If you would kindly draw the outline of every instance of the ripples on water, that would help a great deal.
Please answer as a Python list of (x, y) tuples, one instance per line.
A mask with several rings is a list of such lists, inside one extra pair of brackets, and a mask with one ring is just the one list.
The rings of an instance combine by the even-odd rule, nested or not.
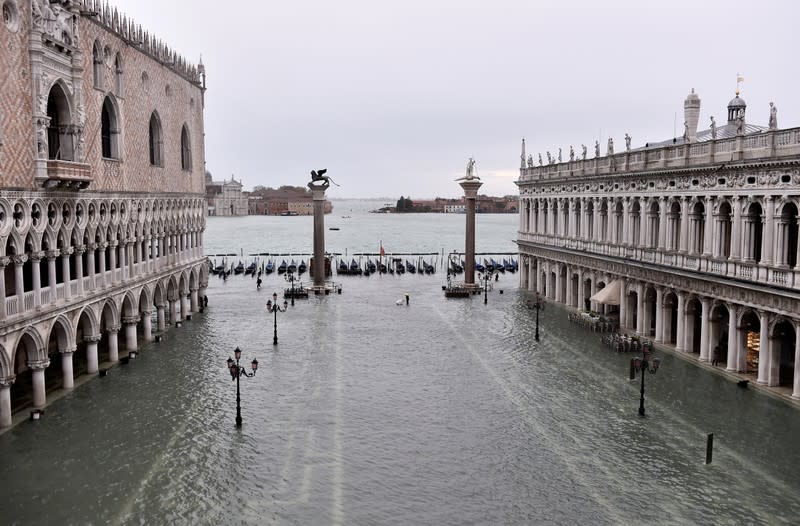
[[(225, 283), (212, 276), (208, 311), (166, 334), (161, 344), (148, 344), (134, 361), (90, 382), (50, 406), (43, 422), (23, 424), (0, 437), (0, 514), (3, 523), (22, 524), (756, 524), (790, 523), (797, 517), (799, 481), (800, 449), (798, 411), (667, 355), (658, 374), (646, 377), (647, 419), (637, 417), (639, 382), (627, 380), (629, 356), (608, 352), (596, 336), (567, 323), (565, 311), (553, 305), (541, 314), (541, 342), (533, 342), (535, 312), (525, 308), (525, 294), (516, 290), (517, 276), (504, 276), (488, 299), (444, 300), (440, 287), (445, 275), (345, 277), (343, 295), (313, 297), (278, 315), (279, 346), (272, 346), (272, 317), (263, 312), (265, 300), (285, 283), (273, 274), (258, 293), (251, 277), (233, 277)], [(235, 387), (223, 364), (236, 345), (243, 349), (242, 361), (260, 360), (256, 378), (242, 379), (243, 428), (234, 428)], [(714, 464), (703, 466), (706, 432), (715, 432)], [(495, 232), (496, 251), (514, 250)], [(394, 304), (406, 292), (410, 293), (411, 306)], [(516, 218), (505, 217), (507, 230), (516, 228)], [(260, 231), (250, 237), (270, 240), (270, 232)], [(212, 219), (208, 231), (222, 231)]]

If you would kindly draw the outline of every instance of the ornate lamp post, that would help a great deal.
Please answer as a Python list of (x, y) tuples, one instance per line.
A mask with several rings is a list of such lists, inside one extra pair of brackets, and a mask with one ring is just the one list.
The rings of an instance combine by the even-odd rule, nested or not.
[(528, 301), (528, 308), (536, 310), (536, 320), (535, 337), (535, 341), (539, 341), (539, 312), (545, 308), (545, 302), (537, 293), (534, 302)]
[(295, 303), (294, 292), (294, 285), (295, 277), (293, 272), (286, 272), (288, 273), (284, 276), (285, 280), (291, 283), (291, 304), (293, 307)]
[(652, 374), (655, 374), (659, 368), (661, 359), (657, 358), (650, 359), (648, 347), (643, 347), (643, 354), (641, 357), (637, 356), (631, 360), (631, 379), (635, 378), (635, 371), (639, 371), (641, 376), (641, 383), (639, 416), (645, 416), (644, 399), (644, 384), (645, 370)]
[(277, 313), (286, 311), (288, 307), (288, 302), (284, 300), (282, 310), (277, 301), (278, 297), (277, 292), (273, 292), (273, 299), (268, 301), (266, 305), (267, 307), (267, 311), (274, 313), (274, 332), (273, 345), (278, 345), (277, 324)]
[(241, 376), (250, 377), (255, 376), (258, 366), (258, 362), (256, 358), (251, 361), (252, 373), (247, 373), (244, 367), (240, 366), (239, 362), (241, 355), (241, 351), (239, 347), (236, 347), (234, 351), (235, 361), (229, 357), (227, 360), (227, 365), (232, 378), (236, 380), (236, 427), (242, 427), (242, 421), (240, 403), (240, 383), (239, 379)]
[(488, 304), (488, 284), (492, 278), (492, 271), (487, 270), (481, 275), (479, 272), (478, 282), (483, 281), (484, 285), (484, 304)]

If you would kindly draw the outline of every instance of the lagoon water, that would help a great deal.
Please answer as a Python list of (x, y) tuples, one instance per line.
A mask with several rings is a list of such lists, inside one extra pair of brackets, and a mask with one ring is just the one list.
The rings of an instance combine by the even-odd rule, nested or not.
[[(800, 412), (666, 353), (658, 374), (646, 377), (647, 418), (638, 417), (639, 382), (627, 380), (629, 356), (608, 351), (594, 334), (567, 323), (565, 310), (550, 304), (540, 317), (541, 342), (533, 342), (535, 313), (525, 307), (529, 294), (517, 289), (518, 276), (503, 274), (484, 305), (482, 297), (447, 301), (440, 290), (446, 276), (441, 270), (433, 275), (342, 277), (343, 294), (312, 297), (277, 315), (278, 346), (272, 344), (274, 318), (264, 311), (267, 298), (287, 284), (280, 276), (268, 276), (259, 292), (251, 277), (210, 278), (208, 311), (166, 334), (162, 342), (144, 345), (138, 358), (88, 382), (49, 406), (42, 422), (25, 422), (0, 437), (0, 523), (11, 524), (793, 524), (800, 515)], [(387, 252), (447, 253), (463, 247), (464, 216), (368, 214), (381, 202), (334, 202), (334, 212), (326, 217), (327, 249), (337, 253), (377, 252), (381, 240)], [(205, 240), (207, 254), (311, 253), (311, 217), (209, 218)], [(478, 252), (512, 252), (518, 218), (513, 214), (477, 216)], [(234, 428), (235, 389), (224, 363), (238, 345), (246, 363), (257, 356), (260, 366), (255, 378), (242, 378), (243, 428)], [(714, 463), (704, 466), (706, 432), (715, 434)], [(411, 305), (395, 303), (408, 292)]]

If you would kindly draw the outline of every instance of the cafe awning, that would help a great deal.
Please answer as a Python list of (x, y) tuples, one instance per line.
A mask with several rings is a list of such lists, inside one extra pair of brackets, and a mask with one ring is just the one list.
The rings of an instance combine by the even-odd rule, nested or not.
[(609, 305), (620, 305), (620, 289), (622, 284), (620, 280), (615, 280), (594, 294), (590, 299), (591, 301), (602, 304)]

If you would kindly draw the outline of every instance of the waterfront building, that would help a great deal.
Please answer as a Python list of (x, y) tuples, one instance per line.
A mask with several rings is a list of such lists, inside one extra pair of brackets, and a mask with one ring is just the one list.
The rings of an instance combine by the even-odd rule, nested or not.
[(249, 201), (248, 194), (243, 191), (243, 185), (241, 181), (236, 181), (232, 175), (230, 180), (218, 181), (213, 181), (210, 173), (206, 172), (206, 187), (205, 189), (209, 216), (244, 216), (249, 214)]
[(12, 424), (12, 413), (29, 406), (43, 407), (49, 391), (74, 387), (76, 376), (96, 373), (107, 363), (117, 362), (122, 351), (136, 350), (138, 341), (152, 339), (155, 333), (199, 310), (207, 282), (202, 237), (205, 223), (203, 117), (205, 75), (202, 63), (195, 66), (113, 8), (98, 1), (3, 0), (0, 39), (0, 313), (0, 428)]
[(710, 128), (698, 131), (700, 99), (693, 89), (685, 101), (684, 136), (632, 149), (628, 133), (623, 150), (617, 153), (610, 138), (604, 157), (597, 141), (594, 158), (587, 158), (586, 147), (576, 156), (571, 146), (569, 162), (558, 162), (548, 153), (549, 163), (534, 163), (532, 154), (526, 157), (523, 139), (519, 181), (520, 222), (518, 239), (522, 286), (574, 308), (601, 311), (618, 316), (622, 328), (725, 368), (796, 399), (800, 397), (800, 263), (798, 240), (798, 210), (800, 206), (800, 128), (778, 129), (776, 105), (771, 104), (762, 111), (769, 116), (769, 126), (756, 126), (745, 121), (746, 103), (737, 93), (727, 106), (727, 122), (718, 126), (712, 116)]

